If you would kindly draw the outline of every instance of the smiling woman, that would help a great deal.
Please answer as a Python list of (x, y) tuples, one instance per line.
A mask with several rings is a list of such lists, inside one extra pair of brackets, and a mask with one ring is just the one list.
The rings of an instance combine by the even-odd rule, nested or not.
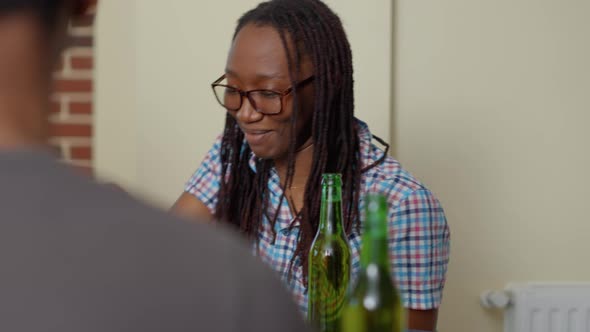
[[(227, 59), (224, 74), (212, 84), (216, 99), (226, 112), (225, 129), (187, 185), (184, 192), (173, 207), (173, 211), (186, 217), (206, 217), (233, 225), (251, 240), (258, 255), (276, 270), (291, 290), (302, 311), (307, 312), (307, 276), (309, 247), (318, 228), (320, 201), (320, 180), (323, 173), (340, 173), (343, 180), (342, 196), (344, 224), (351, 248), (353, 280), (359, 271), (360, 233), (363, 221), (359, 212), (363, 207), (365, 195), (370, 192), (378, 192), (388, 197), (389, 246), (392, 258), (393, 274), (409, 311), (409, 327), (432, 331), (436, 324), (436, 310), (440, 304), (448, 260), (449, 233), (443, 210), (434, 195), (388, 155), (388, 145), (381, 139), (372, 135), (365, 123), (355, 118), (352, 57), (348, 39), (338, 16), (320, 0), (273, 0), (260, 5), (242, 16), (238, 23)], [(385, 146), (384, 150), (373, 144), (373, 139)]]
[[(210, 84), (223, 74), (236, 19), (262, 0), (230, 0), (208, 3), (205, 7), (200, 1), (180, 0), (169, 2), (129, 0), (125, 1), (105, 0), (98, 9), (96, 37), (96, 65), (93, 155), (97, 176), (113, 181), (163, 207), (168, 207), (178, 198), (178, 190), (208, 150), (223, 126), (225, 113), (213, 96)], [(355, 114), (369, 125), (372, 133), (384, 138), (390, 138), (391, 103), (392, 5), (391, 0), (375, 0), (368, 3), (326, 0), (341, 17), (352, 45), (355, 65), (354, 82), (363, 88), (355, 90)]]
[[(311, 141), (311, 131), (309, 126), (313, 109), (313, 86), (309, 84), (313, 71), (312, 64), (308, 58), (299, 60), (301, 70), (295, 79), (296, 83), (292, 84), (287, 57), (280, 35), (275, 28), (268, 26), (259, 26), (250, 23), (238, 32), (229, 53), (225, 75), (227, 83), (223, 98), (223, 105), (241, 129), (250, 148), (257, 157), (272, 160), (286, 164), (291, 137), (296, 137), (295, 148)], [(294, 103), (298, 94), (300, 105), (297, 124), (293, 129), (291, 124), (295, 122)], [(246, 93), (242, 92), (239, 87), (250, 90)], [(244, 96), (248, 97), (248, 102), (242, 102)], [(218, 93), (216, 98), (220, 100)]]

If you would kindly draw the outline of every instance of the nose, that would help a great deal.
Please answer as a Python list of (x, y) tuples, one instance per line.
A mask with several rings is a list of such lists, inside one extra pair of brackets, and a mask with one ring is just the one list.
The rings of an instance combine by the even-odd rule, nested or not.
[(240, 109), (236, 113), (236, 118), (239, 122), (246, 123), (250, 123), (258, 121), (264, 117), (262, 113), (256, 111), (254, 106), (250, 100), (250, 99), (244, 96), (244, 100), (243, 101)]

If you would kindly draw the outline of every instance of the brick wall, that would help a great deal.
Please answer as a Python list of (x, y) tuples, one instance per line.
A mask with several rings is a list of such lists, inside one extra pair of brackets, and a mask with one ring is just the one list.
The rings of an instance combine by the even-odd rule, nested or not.
[(88, 14), (70, 24), (68, 42), (60, 63), (54, 74), (55, 84), (52, 99), (50, 121), (51, 125), (50, 142), (62, 159), (86, 174), (92, 175), (92, 151), (93, 97), (93, 71), (94, 67), (93, 46), (93, 26), (95, 6)]

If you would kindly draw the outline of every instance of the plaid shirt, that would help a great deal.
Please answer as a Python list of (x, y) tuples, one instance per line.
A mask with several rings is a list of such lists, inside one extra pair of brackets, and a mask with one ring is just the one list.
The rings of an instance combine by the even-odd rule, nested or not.
[[(405, 307), (420, 310), (436, 308), (440, 305), (449, 256), (449, 231), (443, 210), (435, 196), (409, 173), (400, 167), (400, 163), (388, 156), (383, 163), (362, 174), (360, 202), (361, 220), (363, 220), (364, 197), (366, 193), (375, 192), (387, 195), (389, 206), (389, 245), (392, 273), (397, 286), (401, 293)], [(269, 221), (265, 217), (259, 235), (259, 242), (258, 256), (278, 273), (294, 296), (303, 313), (307, 312), (307, 293), (302, 280), (302, 268), (300, 260), (296, 257), (292, 279), (288, 278), (289, 264), (295, 250), (299, 231), (298, 221), (295, 221), (286, 199), (279, 205), (282, 191), (278, 174), (273, 168), (269, 177), (268, 188), (271, 203), (269, 217), (279, 207), (279, 214), (275, 225), (276, 237), (274, 242)], [(220, 187), (221, 164), (219, 156), (221, 137), (219, 137), (199, 168), (187, 184), (185, 190), (203, 202), (213, 214), (217, 203), (217, 194)], [(363, 167), (372, 164), (382, 156), (384, 152), (372, 143), (372, 136), (366, 124), (357, 119), (357, 127), (360, 140), (360, 151)], [(352, 283), (359, 274), (361, 239), (360, 234), (353, 230), (348, 236), (351, 253)], [(252, 155), (250, 161), (251, 168), (255, 171), (256, 156)], [(295, 227), (289, 227), (294, 220)]]

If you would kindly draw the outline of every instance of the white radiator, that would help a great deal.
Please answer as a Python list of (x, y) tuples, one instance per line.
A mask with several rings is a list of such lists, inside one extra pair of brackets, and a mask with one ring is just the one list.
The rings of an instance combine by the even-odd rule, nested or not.
[(528, 283), (524, 284), (509, 284), (504, 291), (487, 291), (481, 294), (481, 305), (488, 308), (500, 308), (505, 309), (504, 318), (504, 332), (590, 332), (590, 283)]

